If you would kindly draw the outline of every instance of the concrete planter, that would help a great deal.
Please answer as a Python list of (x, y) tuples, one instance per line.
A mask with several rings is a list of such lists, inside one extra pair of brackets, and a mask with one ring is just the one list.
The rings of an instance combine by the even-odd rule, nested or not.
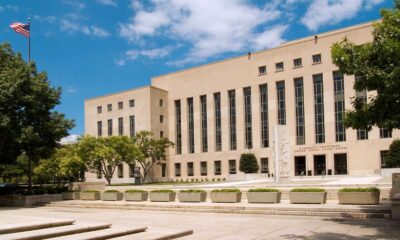
[(32, 195), (11, 194), (9, 194), (11, 195), (1, 195), (0, 198), (0, 206), (29, 206), (41, 204), (47, 204), (51, 202), (57, 201), (61, 201), (63, 199), (62, 198), (61, 194), (54, 194)]
[(147, 201), (148, 197), (148, 193), (146, 192), (125, 192), (125, 201)]
[(339, 205), (340, 204), (346, 204), (365, 205), (378, 205), (379, 203), (380, 192), (338, 192)]
[(281, 192), (247, 192), (247, 198), (249, 203), (280, 203), (281, 199)]
[(101, 199), (100, 194), (100, 192), (81, 192), (80, 195), (80, 199), (83, 200), (99, 200)]
[(123, 193), (119, 192), (103, 192), (102, 195), (102, 200), (105, 201), (121, 201), (123, 198)]
[(207, 193), (205, 192), (182, 192), (178, 194), (178, 198), (180, 202), (204, 202), (206, 201)]
[(326, 204), (327, 192), (291, 192), (289, 193), (290, 203), (295, 204)]
[(175, 201), (176, 193), (174, 192), (168, 193), (170, 192), (150, 192), (149, 197), (150, 201), (153, 202), (171, 202)]
[(65, 200), (79, 200), (80, 198), (80, 192), (62, 192), (62, 199)]
[(211, 192), (210, 197), (212, 202), (217, 203), (237, 203), (241, 201), (242, 192)]

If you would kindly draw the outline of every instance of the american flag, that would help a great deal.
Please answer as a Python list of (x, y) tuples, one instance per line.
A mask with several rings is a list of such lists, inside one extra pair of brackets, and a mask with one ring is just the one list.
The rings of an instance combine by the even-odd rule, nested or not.
[(19, 22), (15, 23), (14, 23), (9, 26), (16, 32), (24, 36), (29, 38), (30, 36), (30, 26), (29, 24), (17, 23)]

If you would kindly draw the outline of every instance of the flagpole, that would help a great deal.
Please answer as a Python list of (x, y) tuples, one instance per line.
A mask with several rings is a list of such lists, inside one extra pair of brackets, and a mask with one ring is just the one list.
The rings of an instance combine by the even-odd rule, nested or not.
[(31, 23), (31, 18), (28, 18), (29, 31), (28, 44), (28, 63), (30, 63), (30, 62), (31, 56), (30, 58), (31, 52), (31, 29), (30, 31)]

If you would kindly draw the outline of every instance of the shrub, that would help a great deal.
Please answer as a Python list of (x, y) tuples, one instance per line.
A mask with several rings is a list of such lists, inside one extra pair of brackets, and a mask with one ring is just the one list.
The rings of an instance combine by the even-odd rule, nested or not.
[(80, 190), (65, 190), (67, 191), (63, 191), (66, 192), (80, 192)]
[(400, 140), (394, 140), (391, 144), (388, 151), (386, 156), (385, 163), (386, 167), (394, 168), (396, 167), (400, 167)]
[(338, 191), (340, 192), (380, 192), (380, 190), (379, 189), (374, 187), (369, 187), (371, 188), (343, 188)]
[(157, 193), (174, 193), (175, 191), (168, 189), (159, 189), (157, 190), (153, 190), (150, 192)]
[(96, 190), (85, 190), (81, 192), (85, 193), (100, 193), (100, 191)]
[(249, 192), (280, 192), (280, 191), (276, 189), (266, 188), (253, 188), (255, 189), (250, 189)]
[(243, 153), (245, 154), (241, 154), (240, 161), (240, 165), (239, 167), (240, 171), (244, 172), (245, 173), (257, 173), (259, 169), (259, 167), (255, 155), (251, 153)]
[(323, 192), (327, 191), (325, 189), (315, 188), (295, 188), (290, 191), (292, 192)]
[(180, 190), (180, 193), (202, 193), (207, 191), (200, 189), (188, 189), (186, 190)]
[(142, 193), (147, 192), (147, 191), (139, 189), (128, 189), (130, 190), (126, 190), (125, 193)]
[(104, 191), (104, 192), (109, 193), (119, 193), (120, 191), (112, 189), (108, 190)]
[(242, 192), (238, 189), (215, 189), (210, 192), (212, 192), (216, 193), (221, 192)]

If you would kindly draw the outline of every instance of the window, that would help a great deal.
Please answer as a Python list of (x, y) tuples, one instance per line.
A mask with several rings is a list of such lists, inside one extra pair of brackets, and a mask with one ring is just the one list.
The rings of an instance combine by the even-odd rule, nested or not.
[(346, 175), (347, 173), (347, 154), (343, 153), (345, 154), (334, 154), (334, 171), (335, 175)]
[(386, 128), (381, 128), (379, 129), (380, 131), (380, 138), (391, 138), (392, 136), (392, 131)]
[(187, 99), (188, 117), (188, 139), (189, 149), (189, 153), (193, 153), (195, 152), (194, 139), (194, 113), (193, 102), (193, 98), (189, 98)]
[(110, 112), (112, 111), (112, 104), (108, 104), (107, 107), (107, 111)]
[(357, 140), (367, 140), (368, 138), (368, 131), (365, 129), (357, 129)]
[(130, 108), (135, 107), (135, 101), (136, 100), (132, 99), (130, 100), (129, 101), (129, 106)]
[(180, 177), (181, 175), (181, 164), (179, 163), (175, 163), (175, 177)]
[(318, 143), (324, 143), (325, 141), (325, 136), (324, 115), (324, 106), (323, 85), (323, 78), (322, 74), (316, 74), (318, 75), (313, 75), (314, 93), (314, 107), (315, 129), (315, 142)]
[(97, 134), (99, 137), (102, 136), (102, 121), (98, 121), (97, 124)]
[(335, 124), (336, 140), (337, 142), (341, 142), (346, 141), (346, 133), (344, 123), (345, 106), (344, 89), (344, 79), (343, 74), (337, 71), (334, 71), (333, 74), (334, 85), (335, 117)]
[(201, 170), (200, 174), (201, 172), (201, 176), (207, 176), (207, 162), (204, 161), (200, 163)]
[(295, 59), (293, 60), (294, 68), (298, 68), (302, 67), (302, 59), (300, 58)]
[(98, 106), (97, 108), (97, 112), (98, 114), (102, 113), (102, 106)]
[(215, 151), (221, 151), (222, 149), (222, 136), (221, 109), (221, 94), (219, 93), (214, 93), (214, 98), (215, 116)]
[(304, 145), (305, 143), (305, 126), (304, 105), (304, 90), (303, 79), (302, 77), (300, 78), (296, 78), (294, 79), (295, 87), (295, 97), (296, 117), (296, 144), (299, 145)]
[(229, 92), (228, 90), (229, 106), (229, 119), (230, 139), (230, 150), (236, 150), (237, 148), (237, 144), (236, 125), (236, 105), (235, 90), (230, 90)]
[(135, 135), (135, 117), (136, 116), (132, 115), (129, 118), (130, 132), (130, 136), (132, 139)]
[(207, 99), (206, 95), (202, 95), (204, 96), (200, 96), (201, 118), (201, 129), (202, 147), (202, 152), (207, 152), (208, 150), (208, 143), (207, 124)]
[(163, 105), (163, 99), (160, 99), (159, 102), (159, 107), (162, 107)]
[(129, 177), (131, 178), (135, 177), (135, 165), (131, 164), (127, 165), (129, 166)]
[(219, 161), (214, 161), (214, 175), (221, 175), (221, 161), (217, 160)]
[(382, 150), (384, 151), (380, 151), (381, 167), (381, 168), (385, 168), (386, 167), (386, 163), (387, 155), (389, 151), (387, 150)]
[[(356, 89), (355, 95), (356, 101), (362, 102), (362, 104), (366, 104), (367, 102), (367, 92), (365, 88), (364, 89), (363, 91), (357, 91)], [(365, 129), (357, 129), (357, 140), (367, 140), (368, 138), (368, 131)], [(356, 75), (355, 78), (356, 83), (359, 84), (364, 79), (361, 77)]]
[(162, 177), (166, 177), (166, 166), (167, 168), (166, 163), (162, 163), (161, 168), (161, 175)]
[(282, 62), (277, 63), (275, 64), (276, 72), (284, 71), (284, 63)]
[(122, 136), (123, 134), (123, 118), (121, 117), (122, 118), (118, 118), (118, 132), (119, 136)]
[(237, 169), (236, 164), (236, 160), (229, 160), (229, 174), (236, 174)]
[(119, 110), (123, 109), (123, 102), (118, 102), (118, 108)]
[(259, 75), (266, 75), (267, 73), (267, 69), (265, 65), (263, 66), (259, 66), (258, 70), (259, 68)]
[(119, 164), (117, 168), (118, 176), (118, 178), (123, 178), (123, 164)]
[(244, 105), (244, 113), (245, 133), (245, 148), (250, 149), (252, 148), (252, 115), (251, 96), (251, 88), (249, 87), (245, 87), (244, 89), (243, 87)]
[(180, 100), (175, 100), (175, 131), (176, 131), (175, 135), (176, 142), (175, 140), (176, 148), (176, 154), (182, 154), (182, 141), (181, 122), (181, 104)]
[(96, 177), (99, 179), (103, 178), (102, 177), (101, 164), (97, 169), (96, 173)]
[(163, 115), (160, 115), (160, 123), (163, 123), (164, 117)]
[(261, 173), (267, 173), (269, 172), (268, 163), (268, 158), (262, 158), (260, 159), (261, 161)]
[(316, 54), (312, 56), (313, 65), (314, 64), (318, 64), (322, 62), (321, 58), (321, 54)]
[(164, 132), (162, 131), (160, 131), (160, 138), (163, 138), (164, 136)]
[(286, 113), (285, 94), (285, 82), (283, 81), (281, 81), (276, 83), (277, 93), (278, 115), (278, 124), (281, 125), (286, 125)]
[(188, 162), (187, 165), (187, 172), (188, 176), (192, 176), (194, 175), (194, 171), (193, 162)]
[(113, 132), (112, 119), (110, 119), (107, 121), (108, 127), (108, 136), (112, 136)]
[(264, 84), (259, 86), (260, 96), (260, 100), (261, 128), (261, 146), (264, 147), (269, 147), (269, 131), (268, 112), (268, 89), (267, 84)]

